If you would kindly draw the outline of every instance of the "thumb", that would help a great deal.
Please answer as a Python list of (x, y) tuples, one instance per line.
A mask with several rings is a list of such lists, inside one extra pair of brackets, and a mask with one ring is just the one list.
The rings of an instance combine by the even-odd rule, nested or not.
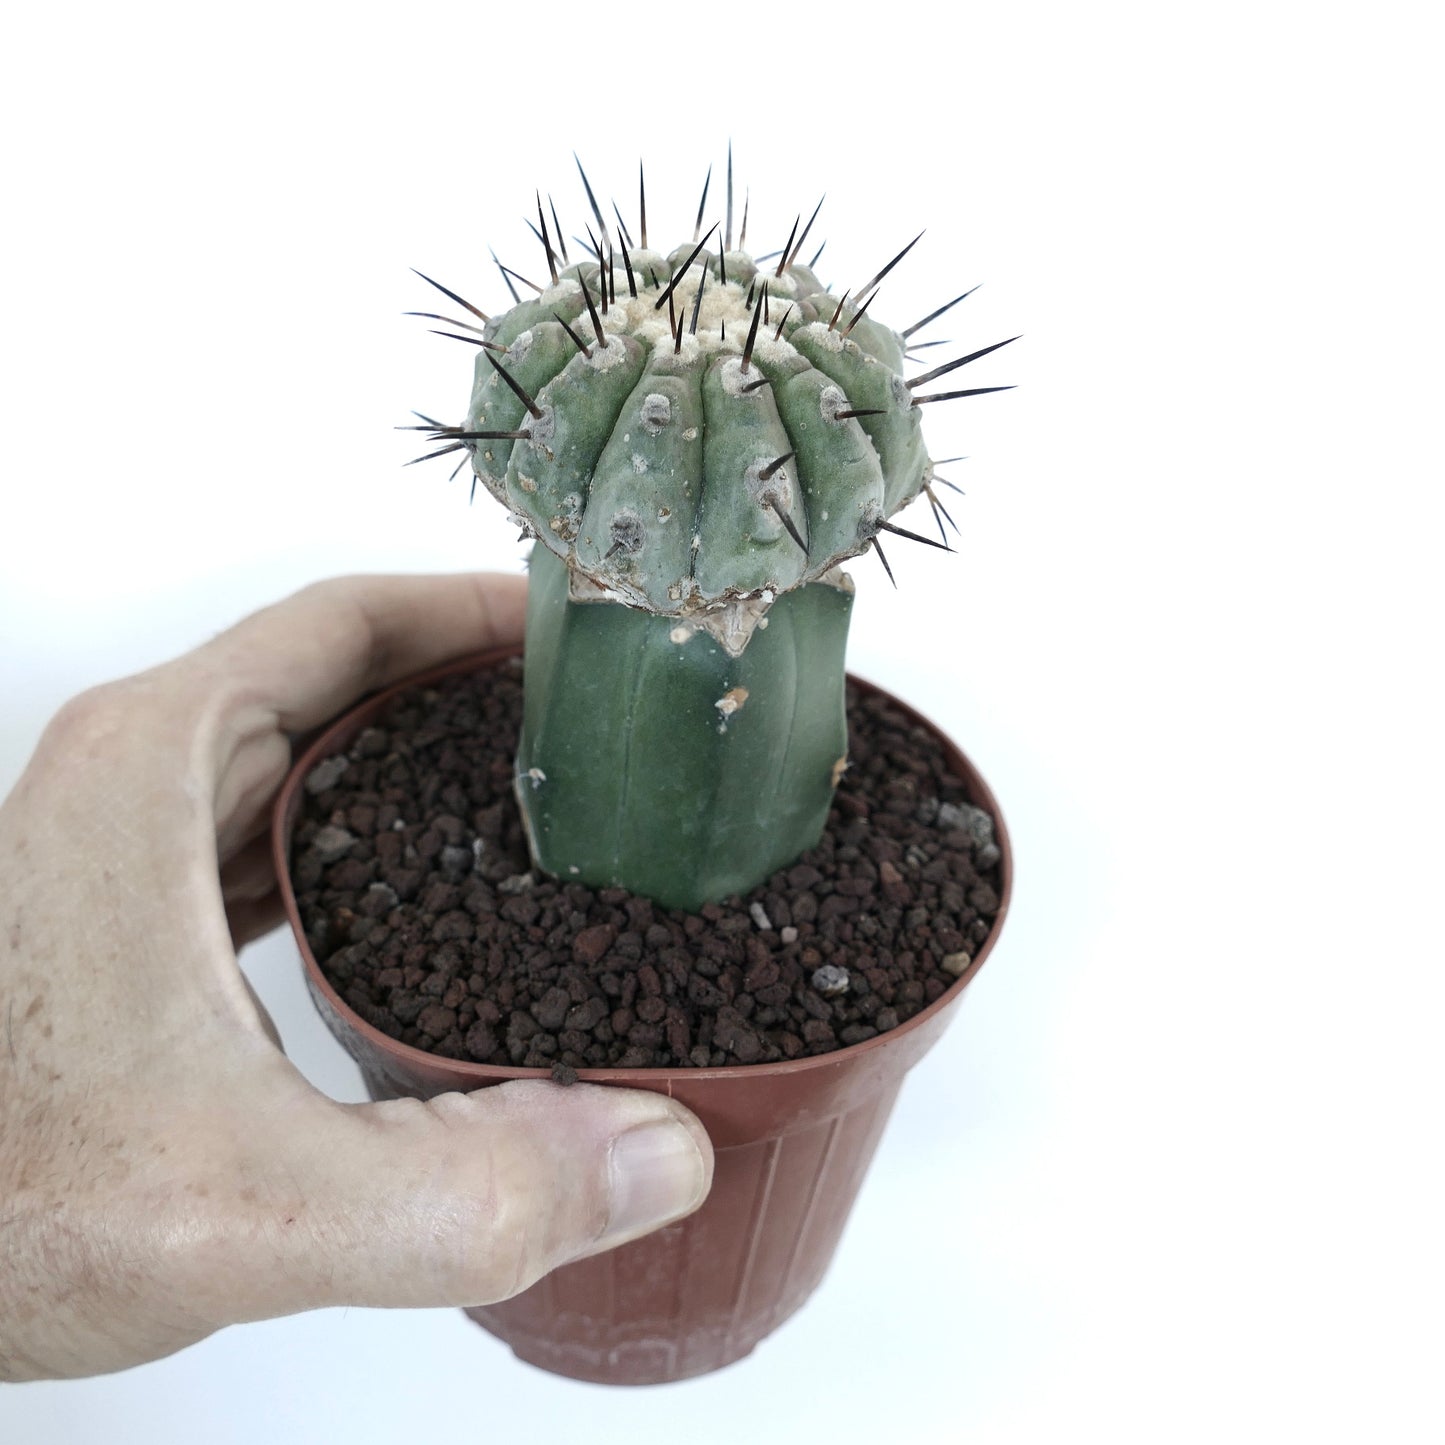
[(508, 1298), (562, 1263), (622, 1244), (692, 1212), (704, 1200), (712, 1180), (712, 1148), (697, 1118), (675, 1101), (652, 1093), (591, 1085), (562, 1086), (539, 1080), (514, 1082), (473, 1092), (347, 1107), (317, 1097), (299, 1120), (291, 1114), (279, 1154), (259, 1162), (267, 1182), (251, 1189), (258, 1215), (234, 1237), (246, 1240), (244, 1268), (220, 1271), (233, 1286), (217, 1305), (220, 1316), (239, 1323), (327, 1305), (395, 1306), (473, 1306)]

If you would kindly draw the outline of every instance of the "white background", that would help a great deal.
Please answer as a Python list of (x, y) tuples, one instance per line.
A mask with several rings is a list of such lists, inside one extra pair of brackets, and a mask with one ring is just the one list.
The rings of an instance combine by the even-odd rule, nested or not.
[[(969, 371), (1019, 390), (928, 409), (933, 454), (961, 453), (958, 556), (894, 544), (895, 593), (872, 558), (859, 563), (853, 665), (933, 715), (976, 759), (1003, 801), (1019, 862), (1014, 917), (951, 1033), (910, 1082), (831, 1276), (808, 1309), (733, 1371), (667, 1390), (608, 1392), (535, 1373), (456, 1314), (341, 1311), (230, 1330), (170, 1360), (101, 1380), (0, 1388), (5, 1445), (393, 1441), (419, 1426), (453, 1439), (934, 1441), (1439, 1440), (1441, 808), (1440, 380), (1439, 81), (1417, 4), (1021, 4), (939, 11), (644, 6), (549, 13), (538, 7), (411, 3), (390, 12), (263, 0), (248, 7), (49, 5), (7, 19), (0, 110), (6, 140), (0, 549), (0, 789), (11, 785), (50, 711), (79, 688), (174, 654), (307, 580), (346, 571), (519, 567), (515, 532), (438, 462), (406, 470), (408, 408), (459, 416), (472, 354), (398, 313), (436, 308), (414, 265), (489, 308), (506, 304), (486, 246), (526, 274), (543, 264), (522, 220), (540, 186), (579, 235), (585, 217), (571, 150), (631, 217), (638, 156), (648, 163), (653, 241), (689, 237), (703, 174), (733, 144), (758, 249), (774, 248), (823, 191), (824, 279), (854, 285), (927, 226), (874, 308), (899, 326), (980, 281), (984, 289), (930, 331), (970, 350), (1022, 330), (1026, 339)], [(325, 1090), (359, 1099), (357, 1074), (308, 1010), (290, 940), (276, 936), (244, 960), (298, 1064)]]

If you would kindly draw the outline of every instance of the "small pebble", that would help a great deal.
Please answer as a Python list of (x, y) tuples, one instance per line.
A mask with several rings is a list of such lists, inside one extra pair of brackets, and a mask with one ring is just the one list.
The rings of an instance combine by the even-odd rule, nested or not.
[(758, 928), (764, 931), (770, 931), (773, 925), (762, 903), (754, 900), (749, 906), (749, 914)]
[(616, 939), (616, 929), (610, 924), (596, 924), (584, 928), (575, 935), (572, 945), (573, 959), (586, 966), (596, 965), (604, 957)]
[(940, 968), (956, 977), (960, 976), (965, 972), (972, 962), (971, 954), (963, 951), (946, 954), (940, 961)]
[(993, 821), (984, 810), (968, 804), (957, 805), (943, 802), (938, 809), (937, 826), (945, 830), (955, 828), (962, 829), (979, 848), (994, 843)]
[(323, 865), (333, 863), (346, 856), (356, 839), (348, 830), (332, 825), (327, 825), (318, 830), (314, 836), (310, 846)]
[(333, 787), (349, 766), (349, 760), (342, 754), (319, 762), (306, 776), (304, 786), (306, 791), (314, 795), (319, 794)]
[(833, 964), (825, 964), (813, 972), (811, 979), (812, 988), (825, 997), (835, 997), (846, 993), (849, 987), (849, 975), (846, 968)]
[(389, 745), (387, 734), (379, 729), (371, 727), (361, 731), (353, 750), (356, 755), (363, 758), (372, 758), (380, 756), (386, 752)]

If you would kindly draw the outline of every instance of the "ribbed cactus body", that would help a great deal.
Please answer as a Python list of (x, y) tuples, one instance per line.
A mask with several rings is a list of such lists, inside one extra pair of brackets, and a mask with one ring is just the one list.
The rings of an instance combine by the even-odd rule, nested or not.
[(619, 884), (669, 905), (689, 907), (752, 887), (818, 841), (845, 757), (844, 656), (851, 587), (838, 565), (875, 544), (893, 514), (925, 491), (940, 526), (945, 518), (920, 426), (920, 404), (998, 387), (920, 396), (913, 389), (997, 348), (990, 347), (905, 381), (906, 339), (872, 314), (877, 285), (908, 248), (857, 294), (834, 297), (793, 253), (764, 263), (714, 237), (661, 254), (611, 232), (588, 187), (601, 260), (559, 266), (539, 197), (537, 219), (552, 284), (485, 323), (465, 422), (433, 430), (447, 452), (466, 446), (475, 475), (535, 540), (527, 630), (526, 713), (518, 763), (518, 795), (539, 867), (595, 885)]
[[(713, 619), (739, 602), (760, 602), (824, 575), (871, 544), (879, 523), (918, 493), (931, 476), (917, 411), (901, 376), (902, 344), (894, 333), (865, 316), (845, 335), (856, 313), (827, 294), (805, 266), (767, 273), (740, 252), (698, 260), (672, 291), (673, 312), (656, 302), (692, 248), (682, 247), (665, 259), (644, 252), (630, 258), (638, 296), (621, 289), (600, 312), (622, 264), (571, 266), (541, 297), (523, 302), (491, 324), (486, 337), (506, 350), (478, 353), (466, 431), (527, 431), (526, 438), (478, 441), (473, 464), (484, 484), (577, 578), (577, 587), (668, 616)], [(499, 365), (529, 394), (531, 411), (498, 371)], [(747, 362), (743, 358), (756, 307), (763, 307)], [(599, 343), (586, 299), (596, 307), (605, 344)]]

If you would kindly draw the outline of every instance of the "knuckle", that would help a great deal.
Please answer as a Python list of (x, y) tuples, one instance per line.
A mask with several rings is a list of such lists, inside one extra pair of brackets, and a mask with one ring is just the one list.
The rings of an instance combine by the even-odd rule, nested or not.
[(528, 1129), (492, 1090), (441, 1093), (426, 1100), (396, 1098), (374, 1106), (376, 1117), (405, 1132), (434, 1159), (438, 1193), (431, 1202), (426, 1265), (438, 1290), (476, 1305), (498, 1302), (520, 1294), (554, 1268), (592, 1244), (606, 1225), (607, 1203), (601, 1178), (585, 1167), (581, 1155), (550, 1139), (546, 1130)]
[(476, 1224), (481, 1232), (468, 1234), (470, 1238), (486, 1240), (485, 1246), (474, 1256), (468, 1282), (469, 1293), (476, 1293), (478, 1303), (492, 1303), (511, 1298), (528, 1288), (546, 1273), (552, 1262), (538, 1257), (535, 1211), (519, 1207), (520, 1202), (514, 1195), (501, 1199), (494, 1208), (481, 1208)]
[(559, 1237), (572, 1206), (555, 1180), (542, 1177), (548, 1154), (517, 1138), (510, 1130), (484, 1127), (491, 1100), (475, 1094), (448, 1092), (429, 1099), (424, 1107), (434, 1122), (450, 1134), (461, 1148), (471, 1186), (460, 1192), (451, 1212), (451, 1226), (455, 1230), (453, 1258), (459, 1265), (467, 1297), (480, 1304), (512, 1298), (530, 1286), (561, 1261), (567, 1249)]
[(49, 722), (37, 748), (37, 756), (46, 760), (111, 756), (134, 745), (137, 736), (148, 736), (159, 717), (172, 720), (185, 710), (186, 700), (179, 689), (167, 683), (164, 669), (153, 670), (93, 686), (66, 701)]
[(88, 689), (67, 701), (54, 716), (46, 730), (43, 741), (44, 747), (69, 751), (79, 748), (89, 749), (110, 739), (123, 725), (129, 694), (126, 682), (109, 682)]

